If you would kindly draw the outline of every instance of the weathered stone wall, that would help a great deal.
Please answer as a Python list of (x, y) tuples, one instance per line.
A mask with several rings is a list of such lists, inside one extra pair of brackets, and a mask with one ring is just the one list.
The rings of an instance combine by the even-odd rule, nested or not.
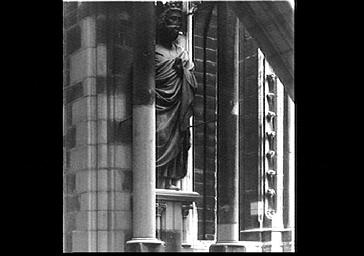
[(131, 237), (131, 123), (130, 117), (131, 113), (130, 91), (131, 81), (131, 37), (129, 31), (130, 23), (130, 8), (127, 3), (110, 4), (86, 2), (80, 3), (64, 2), (64, 98), (65, 120), (64, 152), (65, 214), (65, 252), (84, 251), (123, 251), (125, 242)]
[(259, 224), (257, 214), (257, 208), (253, 209), (251, 207), (257, 205), (251, 203), (258, 201), (258, 152), (259, 142), (258, 131), (259, 127), (258, 118), (258, 47), (254, 39), (249, 34), (241, 22), (239, 27), (240, 29), (239, 34), (240, 40), (239, 49), (239, 67), (240, 71), (239, 98), (239, 118), (240, 159), (240, 230), (258, 228)]
[[(197, 203), (198, 215), (198, 239), (202, 240), (205, 239), (212, 240), (215, 238), (216, 218), (216, 177), (217, 161), (216, 157), (217, 147), (217, 125), (216, 121), (217, 117), (217, 42), (216, 8), (215, 8), (208, 27), (206, 42), (206, 50), (204, 53), (204, 33), (205, 23), (208, 14), (207, 10), (199, 12), (194, 18), (194, 53), (195, 73), (198, 84), (198, 89), (196, 95), (195, 103), (194, 130), (194, 190), (202, 196)], [(204, 65), (204, 58), (207, 60)]]

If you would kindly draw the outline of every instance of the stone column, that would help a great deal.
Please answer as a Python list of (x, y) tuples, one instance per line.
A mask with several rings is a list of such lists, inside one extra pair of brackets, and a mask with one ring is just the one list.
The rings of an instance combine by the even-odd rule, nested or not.
[(238, 20), (232, 11), (228, 7), (226, 2), (221, 2), (218, 5), (218, 153), (217, 198), (218, 211), (217, 234), (217, 243), (210, 246), (210, 252), (245, 252), (245, 247), (239, 241), (239, 223), (238, 218), (239, 209), (238, 184), (239, 178), (238, 151), (239, 147), (238, 128), (238, 116), (239, 112), (238, 91), (239, 80), (238, 45)]
[(289, 160), (288, 164), (289, 176), (289, 203), (288, 226), (291, 230), (291, 239), (292, 245), (291, 250), (294, 251), (295, 243), (295, 107), (294, 103), (289, 96), (287, 101), (288, 115), (288, 131), (289, 151), (288, 156)]
[(155, 152), (156, 148), (155, 137), (155, 96), (154, 92), (155, 84), (154, 56), (155, 46), (155, 25), (154, 2), (140, 2), (133, 5), (134, 36), (133, 75), (133, 165), (132, 163), (133, 172), (133, 239), (127, 242), (127, 251), (138, 252), (148, 252), (161, 251), (163, 242), (156, 238), (156, 214), (155, 177), (156, 165)]

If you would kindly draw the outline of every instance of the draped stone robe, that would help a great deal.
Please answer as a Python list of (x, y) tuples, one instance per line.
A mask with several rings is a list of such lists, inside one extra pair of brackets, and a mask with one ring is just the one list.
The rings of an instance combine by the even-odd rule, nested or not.
[[(155, 60), (156, 98), (156, 127), (157, 133), (156, 138), (157, 150), (157, 158), (156, 164), (157, 170), (157, 188), (161, 187), (165, 178), (176, 180), (183, 178), (187, 172), (187, 156), (190, 143), (189, 121), (192, 114), (192, 103), (197, 85), (196, 80), (192, 72), (194, 66), (191, 60), (188, 59), (188, 54), (183, 48), (174, 43), (174, 49), (170, 51), (170, 54), (166, 54), (166, 50), (156, 44)], [(181, 78), (177, 73), (173, 67), (176, 57), (182, 58), (183, 74)]]

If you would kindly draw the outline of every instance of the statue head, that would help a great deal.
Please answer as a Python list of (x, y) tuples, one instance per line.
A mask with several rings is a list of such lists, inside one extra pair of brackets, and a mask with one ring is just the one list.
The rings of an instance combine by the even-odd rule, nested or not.
[(168, 2), (165, 4), (158, 2), (157, 5), (157, 30), (156, 28), (157, 36), (157, 41), (164, 43), (169, 44), (176, 40), (179, 34), (182, 34), (182, 2)]

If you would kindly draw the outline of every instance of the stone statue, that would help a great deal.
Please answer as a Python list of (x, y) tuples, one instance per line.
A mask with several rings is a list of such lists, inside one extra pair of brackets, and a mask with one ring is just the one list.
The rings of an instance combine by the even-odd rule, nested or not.
[(164, 5), (158, 5), (157, 10), (158, 18), (156, 32), (157, 36), (156, 41), (155, 57), (156, 101), (156, 128), (157, 132), (156, 136), (157, 154), (156, 158), (157, 176), (157, 188), (174, 189), (178, 190), (177, 186), (177, 181), (183, 178), (187, 172), (187, 154), (191, 144), (190, 140), (189, 121), (192, 114), (192, 104), (197, 84), (194, 76), (192, 72), (194, 66), (192, 62), (188, 57), (188, 54), (178, 42), (181, 36), (182, 22), (182, 10), (181, 3), (171, 2)]

